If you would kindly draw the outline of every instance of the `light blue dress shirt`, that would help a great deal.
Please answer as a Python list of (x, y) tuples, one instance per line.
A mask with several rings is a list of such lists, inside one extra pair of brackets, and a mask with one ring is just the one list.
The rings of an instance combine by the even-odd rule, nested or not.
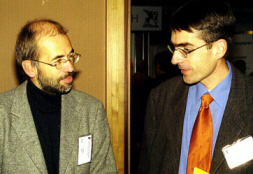
[(232, 78), (232, 70), (230, 65), (227, 61), (227, 64), (229, 68), (229, 72), (227, 76), (211, 91), (209, 91), (205, 88), (203, 84), (199, 83), (189, 87), (189, 91), (188, 93), (186, 111), (184, 121), (183, 133), (182, 138), (182, 145), (181, 150), (179, 170), (179, 174), (186, 174), (188, 154), (191, 136), (192, 131), (194, 123), (196, 119), (201, 103), (201, 98), (203, 94), (209, 93), (212, 97), (214, 99), (210, 106), (209, 105), (211, 112), (212, 116), (213, 128), (213, 141), (212, 154), (213, 156), (214, 149), (216, 142), (221, 123), (224, 112), (228, 98), (231, 86)]

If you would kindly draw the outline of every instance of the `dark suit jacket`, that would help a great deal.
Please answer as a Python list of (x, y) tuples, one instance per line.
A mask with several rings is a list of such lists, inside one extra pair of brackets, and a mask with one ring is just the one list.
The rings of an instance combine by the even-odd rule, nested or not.
[[(61, 174), (112, 173), (116, 173), (116, 166), (111, 144), (109, 128), (107, 118), (102, 103), (90, 95), (74, 90), (69, 93), (62, 96), (61, 126), (60, 145), (60, 150), (59, 173)], [(47, 169), (40, 143), (36, 130), (28, 100), (26, 90), (26, 81), (25, 83), (10, 91), (1, 94), (0, 97), (0, 173), (5, 173), (12, 174), (16, 173), (31, 174), (47, 174)], [(78, 138), (92, 134), (92, 157), (91, 162), (82, 165), (78, 165)]]
[[(146, 112), (144, 140), (144, 144), (140, 159), (139, 173), (151, 173), (174, 174), (178, 173), (182, 140), (183, 124), (186, 106), (188, 91), (189, 86), (183, 83), (182, 77), (177, 77), (167, 81), (151, 91)], [(226, 145), (231, 144), (235, 141), (248, 135), (253, 136), (252, 118), (253, 116), (253, 78), (243, 75), (232, 66), (233, 72), (232, 83), (228, 101), (224, 114), (217, 140), (212, 161), (211, 169), (210, 173), (229, 174), (239, 174), (252, 173), (253, 160), (245, 164), (231, 170), (228, 166), (221, 149)]]

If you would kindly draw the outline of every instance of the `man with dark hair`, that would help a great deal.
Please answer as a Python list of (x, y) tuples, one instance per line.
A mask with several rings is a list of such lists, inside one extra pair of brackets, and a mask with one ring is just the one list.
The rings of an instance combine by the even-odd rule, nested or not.
[[(252, 121), (253, 105), (252, 107), (253, 95), (253, 78), (244, 75), (225, 59), (228, 55), (232, 43), (232, 39), (235, 29), (235, 18), (229, 4), (221, 1), (214, 0), (210, 1), (195, 0), (187, 3), (181, 7), (173, 14), (171, 22), (171, 43), (168, 47), (173, 54), (172, 60), (172, 64), (177, 65), (181, 71), (183, 77), (177, 77), (167, 81), (151, 91), (149, 98), (146, 114), (143, 150), (141, 154), (139, 170), (140, 173), (170, 173), (189, 174), (196, 173), (200, 170), (210, 173), (248, 174), (253, 172), (252, 167), (253, 165), (252, 156), (244, 161), (239, 161), (249, 154), (252, 154), (252, 138), (253, 132)], [(232, 146), (226, 146), (232, 144), (239, 148), (234, 152)], [(231, 161), (237, 162), (237, 165), (232, 165)]]
[(100, 101), (89, 95), (72, 89), (74, 69), (74, 65), (79, 59), (81, 55), (75, 52), (63, 26), (56, 21), (48, 20), (36, 20), (26, 24), (20, 31), (16, 44), (16, 56), (17, 62), (23, 69), (27, 77), (26, 81), (18, 87), (12, 90), (0, 94), (0, 173), (23, 173), (27, 174), (42, 173), (56, 174), (63, 173), (117, 173), (116, 166), (110, 139), (110, 133), (107, 119), (103, 105)]

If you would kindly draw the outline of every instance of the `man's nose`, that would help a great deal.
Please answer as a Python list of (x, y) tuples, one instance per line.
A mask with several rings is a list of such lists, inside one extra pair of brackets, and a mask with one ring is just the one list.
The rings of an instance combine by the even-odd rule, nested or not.
[(182, 62), (185, 58), (184, 59), (181, 55), (180, 57), (180, 53), (176, 51), (173, 53), (173, 55), (171, 61), (172, 64), (175, 65), (176, 65)]
[(65, 64), (64, 68), (62, 69), (66, 72), (73, 72), (74, 70), (74, 64), (73, 64), (69, 61), (68, 60)]

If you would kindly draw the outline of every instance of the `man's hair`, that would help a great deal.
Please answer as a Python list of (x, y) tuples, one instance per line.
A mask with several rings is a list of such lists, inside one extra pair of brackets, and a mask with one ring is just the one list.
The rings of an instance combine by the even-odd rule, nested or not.
[(234, 35), (235, 31), (235, 24), (236, 20), (232, 11), (231, 7), (228, 3), (221, 0), (220, 1), (214, 0), (193, 0), (188, 2), (178, 9), (173, 15), (171, 21), (171, 31), (179, 31), (184, 30), (189, 32), (193, 32), (192, 28), (193, 29), (201, 32), (200, 33), (199, 37), (207, 43), (212, 43), (210, 42), (216, 41), (220, 39), (226, 39), (228, 46), (228, 50), (225, 56), (226, 57), (228, 53), (232, 46), (232, 39)]
[(37, 43), (38, 43), (39, 39), (40, 39), (45, 36), (55, 36), (60, 34), (64, 35), (68, 32), (67, 31), (61, 24), (55, 21), (48, 19), (43, 19), (39, 20), (35, 20), (27, 23), (21, 30), (18, 36), (16, 43), (16, 57), (17, 63), (20, 67), (22, 65), (22, 61), (27, 60), (38, 60), (39, 55), (39, 51)]

